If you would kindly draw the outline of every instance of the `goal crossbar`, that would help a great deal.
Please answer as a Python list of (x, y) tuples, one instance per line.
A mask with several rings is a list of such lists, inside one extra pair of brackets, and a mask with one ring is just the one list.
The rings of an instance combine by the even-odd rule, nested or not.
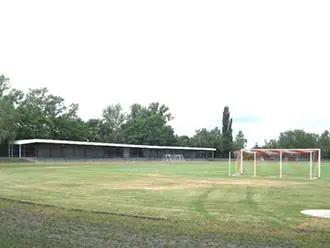
[[(242, 176), (243, 174), (243, 160), (244, 154), (249, 154), (253, 155), (254, 163), (254, 176), (256, 176), (256, 155), (279, 155), (280, 161), (280, 176), (282, 179), (283, 171), (283, 154), (291, 154), (304, 155), (309, 154), (309, 178), (312, 179), (312, 175), (313, 153), (317, 153), (317, 165), (318, 169), (317, 173), (317, 177), (320, 178), (321, 174), (321, 149), (317, 148), (310, 148), (308, 149), (241, 149), (237, 151), (234, 152), (239, 160), (239, 172)], [(229, 155), (229, 162), (231, 165), (231, 152)], [(229, 170), (229, 174), (231, 174), (230, 172)]]

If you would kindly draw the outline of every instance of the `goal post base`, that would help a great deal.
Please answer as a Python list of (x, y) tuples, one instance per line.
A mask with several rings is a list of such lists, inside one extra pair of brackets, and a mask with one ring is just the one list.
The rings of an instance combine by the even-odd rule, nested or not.
[(235, 173), (230, 176), (236, 177), (239, 176), (243, 176), (243, 174), (239, 173)]

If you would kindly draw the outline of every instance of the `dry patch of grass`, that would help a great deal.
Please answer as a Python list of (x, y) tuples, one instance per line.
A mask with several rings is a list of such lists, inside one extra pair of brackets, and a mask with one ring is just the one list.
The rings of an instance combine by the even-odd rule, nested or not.
[(197, 179), (183, 179), (178, 176), (168, 175), (163, 175), (155, 173), (146, 174), (142, 174), (139, 179), (133, 178), (129, 180), (119, 181), (113, 181), (110, 179), (117, 179), (123, 177), (123, 174), (119, 173), (103, 175), (98, 182), (89, 182), (81, 181), (72, 183), (68, 182), (52, 181), (39, 182), (37, 183), (22, 185), (14, 185), (13, 188), (29, 188), (38, 189), (57, 188), (80, 187), (96, 187), (106, 189), (131, 189), (154, 190), (169, 190), (184, 189), (205, 188), (218, 185), (237, 186), (271, 187), (283, 187), (294, 186), (309, 183), (307, 182), (283, 181), (277, 180), (255, 179), (224, 178), (203, 180)]
[(53, 169), (61, 169), (78, 168), (85, 168), (90, 166), (86, 165), (82, 165), (80, 164), (74, 165), (70, 165), (72, 166), (68, 165), (58, 164), (59, 165), (50, 166), (52, 165), (43, 166), (45, 165), (39, 166), (37, 165), (33, 167), (29, 167), (29, 170), (35, 170), (46, 169), (44, 170)]
[(213, 185), (227, 185), (248, 186), (271, 187), (282, 187), (293, 186), (298, 185), (303, 183), (301, 182), (278, 181), (272, 180), (264, 180), (242, 179), (230, 179), (208, 180), (193, 180), (181, 179), (173, 180), (173, 177), (162, 177), (152, 180), (137, 180), (124, 182), (102, 183), (97, 185), (104, 188), (123, 189), (136, 189), (159, 190), (166, 190), (185, 189), (209, 187)]
[(306, 220), (298, 224), (294, 227), (295, 229), (304, 230), (311, 230), (329, 228), (329, 219), (323, 218), (319, 218), (311, 217)]
[(82, 182), (80, 183), (63, 183), (56, 181), (46, 181), (44, 182), (31, 184), (23, 185), (16, 185), (12, 187), (17, 188), (24, 188), (41, 189), (56, 188), (67, 187), (84, 186), (88, 185)]
[(299, 185), (303, 184), (306, 182), (286, 181), (275, 180), (257, 179), (221, 179), (216, 181), (216, 184), (226, 184), (233, 185), (252, 186), (272, 187), (282, 187)]

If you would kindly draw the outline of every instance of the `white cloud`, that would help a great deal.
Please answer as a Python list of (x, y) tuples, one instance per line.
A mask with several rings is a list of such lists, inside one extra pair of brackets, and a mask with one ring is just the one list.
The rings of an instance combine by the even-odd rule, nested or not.
[(313, 127), (316, 118), (321, 120), (327, 112), (327, 102), (330, 64), (329, 1), (164, 1), (58, 1), (51, 3), (44, 1), (24, 1), (6, 0), (1, 2), (0, 26), (2, 35), (0, 42), (0, 72), (12, 79), (13, 86), (23, 88), (47, 86), (52, 92), (60, 94), (71, 102), (78, 102), (81, 107), (81, 115), (87, 118), (100, 115), (101, 109), (108, 104), (120, 102), (127, 107), (133, 102), (148, 103), (152, 101), (160, 101), (169, 105), (176, 119), (173, 124), (178, 133), (191, 134), (198, 128), (220, 125), (223, 106), (229, 105), (233, 116), (257, 116), (261, 119), (254, 123), (234, 123), (234, 128), (243, 130), (251, 144), (275, 137), (284, 129), (295, 128), (318, 131), (328, 125)]

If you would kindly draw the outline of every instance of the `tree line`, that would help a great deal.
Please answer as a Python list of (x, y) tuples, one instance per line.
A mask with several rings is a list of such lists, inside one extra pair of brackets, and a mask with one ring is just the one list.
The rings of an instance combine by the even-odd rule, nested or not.
[[(62, 97), (53, 94), (46, 88), (30, 89), (25, 93), (18, 89), (11, 88), (10, 79), (0, 74), (0, 145), (6, 146), (7, 142), (16, 139), (30, 139), (34, 138), (47, 139), (56, 139), (82, 141), (99, 142), (155, 145), (205, 147), (213, 147), (217, 149), (215, 157), (227, 157), (230, 151), (245, 148), (247, 141), (242, 131), (238, 130), (237, 135), (233, 138), (233, 121), (231, 117), (229, 106), (224, 106), (222, 114), (222, 126), (211, 129), (201, 128), (195, 131), (194, 135), (190, 136), (176, 134), (170, 122), (174, 117), (167, 106), (158, 102), (153, 102), (146, 106), (136, 103), (131, 105), (128, 112), (124, 112), (121, 104), (115, 104), (104, 107), (100, 118), (84, 120), (78, 115), (79, 105), (74, 103), (67, 105)], [(263, 145), (255, 144), (254, 148), (321, 148), (323, 158), (330, 158), (330, 132), (326, 130), (320, 134), (306, 132), (302, 130), (289, 130), (280, 133), (277, 139), (265, 141)]]
[(272, 139), (268, 141), (266, 139), (262, 146), (255, 144), (254, 148), (280, 148), (284, 149), (297, 148), (305, 149), (310, 148), (320, 148), (322, 153), (322, 157), (328, 159), (330, 158), (330, 134), (328, 130), (324, 130), (321, 134), (307, 132), (301, 129), (296, 129), (292, 130), (281, 132), (277, 139)]
[(104, 107), (100, 118), (84, 120), (78, 115), (79, 105), (74, 103), (66, 106), (64, 98), (53, 94), (46, 88), (29, 89), (25, 94), (22, 90), (11, 88), (10, 79), (1, 74), (0, 79), (0, 144), (5, 145), (9, 141), (17, 139), (30, 139), (34, 138), (47, 139), (54, 139), (98, 142), (121, 143), (151, 145), (206, 147), (212, 147), (217, 148), (216, 157), (221, 157), (228, 156), (229, 151), (245, 147), (247, 142), (242, 131), (239, 131), (235, 138), (233, 138), (233, 123), (228, 106), (224, 107), (223, 112), (222, 127), (215, 127), (210, 130), (203, 128), (196, 130), (194, 135), (190, 136), (176, 134), (170, 122), (174, 117), (167, 106), (158, 102), (153, 102), (146, 106), (136, 103), (131, 105), (128, 112), (124, 112), (121, 104), (115, 104)]

